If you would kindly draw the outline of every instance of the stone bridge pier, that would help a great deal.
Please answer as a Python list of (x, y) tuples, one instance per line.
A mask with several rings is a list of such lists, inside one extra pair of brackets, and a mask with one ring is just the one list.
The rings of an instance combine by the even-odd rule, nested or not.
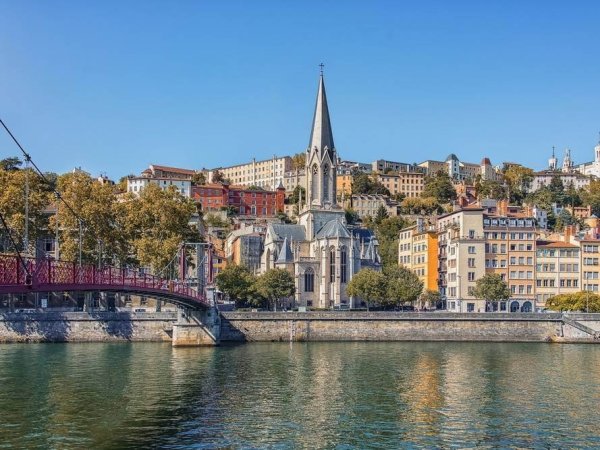
[(177, 347), (188, 346), (215, 346), (220, 344), (220, 332), (221, 328), (220, 319), (220, 314), (215, 306), (208, 309), (196, 310), (180, 307), (178, 311), (177, 321), (173, 326), (172, 345)]

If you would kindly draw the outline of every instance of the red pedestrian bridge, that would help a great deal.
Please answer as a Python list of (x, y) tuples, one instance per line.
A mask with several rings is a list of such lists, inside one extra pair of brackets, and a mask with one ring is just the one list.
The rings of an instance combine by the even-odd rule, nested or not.
[(76, 263), (44, 259), (22, 258), (10, 255), (0, 255), (0, 294), (19, 294), (41, 292), (88, 292), (93, 291), (126, 293), (151, 296), (194, 309), (207, 308), (211, 306), (203, 292), (199, 292), (182, 282), (167, 279), (144, 273), (134, 269), (109, 267), (98, 268), (92, 265), (84, 265), (80, 266)]

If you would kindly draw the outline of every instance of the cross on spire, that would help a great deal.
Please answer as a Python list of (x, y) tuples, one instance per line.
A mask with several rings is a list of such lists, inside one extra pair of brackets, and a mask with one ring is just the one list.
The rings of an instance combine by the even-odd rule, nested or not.
[(320, 70), (320, 74), (323, 75), (323, 72), (324, 64), (322, 63), (319, 64)]

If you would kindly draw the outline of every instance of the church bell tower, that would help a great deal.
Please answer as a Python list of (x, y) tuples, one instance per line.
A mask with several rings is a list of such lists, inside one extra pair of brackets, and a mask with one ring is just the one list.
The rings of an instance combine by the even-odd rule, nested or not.
[(306, 164), (305, 168), (306, 178), (306, 206), (310, 209), (329, 209), (336, 204), (336, 181), (337, 159), (327, 102), (323, 73), (323, 66), (321, 63), (321, 70), (310, 138), (308, 147), (306, 151)]

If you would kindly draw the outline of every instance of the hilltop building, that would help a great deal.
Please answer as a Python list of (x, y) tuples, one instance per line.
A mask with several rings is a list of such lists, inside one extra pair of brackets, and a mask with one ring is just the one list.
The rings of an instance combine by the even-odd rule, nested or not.
[(216, 168), (212, 170), (208, 171), (208, 183), (215, 182), (215, 175), (217, 171), (221, 174), (223, 178), (232, 184), (247, 187), (255, 186), (269, 190), (275, 190), (279, 185), (284, 183), (284, 177), (286, 173), (292, 171), (292, 158), (288, 156), (278, 157), (274, 155), (271, 159), (257, 161), (253, 158), (251, 162), (233, 166)]
[(295, 305), (299, 306), (352, 308), (360, 305), (359, 299), (350, 298), (346, 292), (347, 285), (355, 274), (363, 267), (381, 268), (377, 240), (369, 230), (349, 228), (346, 224), (344, 210), (337, 204), (336, 185), (338, 159), (333, 137), (323, 77), (321, 73), (309, 144), (306, 152), (305, 175), (305, 205), (300, 211), (297, 224), (268, 224), (261, 259), (261, 272), (277, 267), (290, 271), (296, 280)]
[(163, 190), (165, 190), (173, 186), (185, 197), (191, 197), (192, 177), (196, 172), (193, 170), (156, 165), (152, 164), (142, 172), (140, 176), (131, 176), (127, 178), (127, 192), (139, 195), (149, 184), (155, 184)]
[(460, 160), (453, 152), (444, 161), (426, 160), (418, 165), (426, 170), (427, 175), (434, 175), (440, 171), (445, 171), (453, 179), (458, 181), (469, 180), (474, 180), (479, 174), (483, 180), (497, 181), (501, 179), (501, 174), (499, 170), (492, 166), (489, 158), (483, 158), (480, 164), (464, 162)]

